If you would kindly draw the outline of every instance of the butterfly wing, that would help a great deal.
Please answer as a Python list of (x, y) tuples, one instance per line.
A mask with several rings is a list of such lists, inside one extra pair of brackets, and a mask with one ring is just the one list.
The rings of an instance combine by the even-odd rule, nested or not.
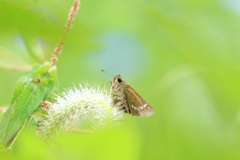
[(139, 116), (143, 117), (152, 115), (154, 113), (154, 109), (144, 100), (143, 99), (133, 88), (126, 84), (124, 84), (125, 89), (124, 90), (130, 112), (133, 116)]

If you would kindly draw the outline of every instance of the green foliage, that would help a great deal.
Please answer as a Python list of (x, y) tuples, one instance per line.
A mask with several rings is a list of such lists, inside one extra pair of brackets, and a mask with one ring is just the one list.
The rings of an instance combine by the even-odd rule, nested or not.
[(8, 70), (26, 70), (30, 69), (30, 65), (26, 63), (18, 57), (13, 53), (2, 46), (0, 46), (0, 60), (1, 58), (0, 64), (0, 68)]
[[(240, 19), (239, 10), (236, 11), (237, 1), (201, 0), (173, 0), (169, 1), (157, 0), (144, 1), (136, 0), (108, 0), (104, 1), (92, 0), (90, 1), (83, 1), (77, 15), (62, 52), (57, 63), (60, 87), (61, 90), (85, 80), (107, 82), (112, 78), (99, 72), (99, 69), (103, 69), (112, 74), (121, 74), (127, 83), (131, 85), (155, 110), (155, 114), (147, 118), (142, 118), (127, 116), (121, 131), (113, 133), (102, 132), (107, 136), (91, 134), (85, 139), (85, 135), (66, 135), (61, 137), (59, 141), (63, 141), (58, 152), (50, 152), (56, 155), (61, 154), (51, 159), (59, 159), (73, 156), (73, 159), (95, 159), (106, 156), (110, 153), (116, 154), (115, 158), (109, 156), (110, 159), (125, 159), (127, 155), (133, 159), (188, 160), (201, 160), (224, 159), (239, 160), (240, 132), (239, 128), (240, 84), (240, 44)], [(0, 48), (0, 75), (1, 79), (0, 88), (0, 106), (9, 106), (16, 81), (25, 72), (15, 72), (4, 70), (28, 70), (33, 63), (48, 59), (53, 52), (54, 47), (63, 31), (63, 27), (72, 1), (28, 1), (24, 0), (14, 1), (0, 1)], [(38, 156), (44, 159), (49, 157), (48, 153), (44, 152), (45, 146), (30, 137), (24, 137), (24, 142), (20, 148), (22, 152), (21, 159), (32, 159)], [(29, 89), (43, 92), (36, 84), (39, 72), (36, 76), (32, 74), (21, 79), (14, 93), (12, 104), (16, 101), (18, 96), (28, 91), (22, 87), (27, 84)], [(57, 83), (55, 70), (48, 77), (42, 76), (41, 84), (47, 91), (53, 81)], [(46, 90), (40, 97), (34, 96), (39, 100), (47, 95)], [(4, 116), (11, 115), (10, 108)], [(6, 130), (8, 122), (0, 130)], [(31, 112), (24, 111), (26, 117)], [(112, 143), (117, 146), (107, 148)], [(23, 34), (25, 39), (18, 38)], [(1, 136), (2, 141), (7, 139)], [(24, 119), (20, 118), (22, 124)], [(29, 77), (33, 79), (29, 82)], [(37, 144), (36, 148), (32, 147)]]
[(7, 159), (16, 159), (20, 160), (31, 159), (39, 159), (50, 160), (54, 159), (58, 160), (73, 159), (96, 159), (100, 160), (113, 159), (119, 160), (121, 159), (130, 160), (139, 158), (137, 152), (140, 146), (139, 142), (140, 142), (136, 132), (132, 132), (129, 128), (131, 126), (126, 126), (123, 128), (117, 128), (94, 133), (95, 134), (81, 133), (74, 133), (62, 134), (53, 142), (49, 144), (45, 143), (34, 135), (32, 132), (26, 132), (25, 136), (21, 137), (21, 142), (16, 153), (10, 152), (6, 156), (0, 155), (0, 158)]
[(37, 37), (33, 35), (35, 34), (32, 34), (28, 32), (29, 33), (23, 33), (21, 34), (23, 38), (25, 44), (30, 56), (33, 61), (42, 62), (44, 61), (44, 55), (42, 51), (41, 47), (36, 38)]
[(21, 77), (16, 85), (11, 104), (7, 111), (4, 113), (0, 123), (1, 128), (0, 129), (0, 144), (2, 145), (7, 143), (14, 138), (15, 134), (19, 131), (28, 118), (33, 112), (47, 96), (54, 86), (54, 81), (50, 74), (46, 74), (50, 68), (50, 64), (46, 65), (35, 64), (32, 69), (27, 76)]

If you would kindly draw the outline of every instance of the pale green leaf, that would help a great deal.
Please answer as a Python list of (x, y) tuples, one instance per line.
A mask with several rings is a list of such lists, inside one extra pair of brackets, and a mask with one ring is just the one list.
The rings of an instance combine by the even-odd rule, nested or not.
[(40, 46), (36, 36), (32, 34), (28, 32), (26, 32), (22, 33), (22, 36), (25, 44), (27, 48), (31, 58), (35, 61), (38, 62), (43, 62), (44, 60), (44, 56), (41, 46)]
[(5, 48), (2, 46), (0, 46), (0, 68), (8, 70), (18, 70), (22, 71), (26, 70), (30, 70), (31, 66), (30, 65), (26, 63), (16, 55), (9, 50)]

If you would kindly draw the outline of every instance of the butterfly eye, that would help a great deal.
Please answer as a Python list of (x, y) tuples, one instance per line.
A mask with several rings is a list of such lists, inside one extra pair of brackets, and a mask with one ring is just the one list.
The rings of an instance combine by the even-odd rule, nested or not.
[(121, 83), (122, 81), (122, 79), (118, 78), (118, 82)]

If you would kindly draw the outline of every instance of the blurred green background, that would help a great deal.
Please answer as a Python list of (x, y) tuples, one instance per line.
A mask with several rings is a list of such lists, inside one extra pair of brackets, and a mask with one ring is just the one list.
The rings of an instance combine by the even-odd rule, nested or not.
[[(239, 126), (240, 120), (240, 3), (236, 0), (150, 0), (146, 1), (138, 0), (107, 0), (103, 1), (93, 0), (83, 0), (65, 44), (57, 62), (59, 80), (60, 84), (58, 93), (82, 81), (99, 82), (108, 82), (112, 77), (99, 71), (103, 69), (112, 75), (121, 74), (127, 83), (131, 85), (155, 110), (155, 114), (150, 117), (144, 118), (134, 117), (127, 115), (120, 126), (112, 129), (91, 134), (84, 134), (62, 135), (59, 139), (54, 153), (48, 153), (40, 142), (29, 135), (24, 142), (19, 152), (18, 158), (26, 159), (91, 159), (168, 160), (210, 160), (217, 159), (240, 160), (240, 154)], [(67, 0), (58, 1), (36, 0), (1, 0), (0, 5), (0, 106), (9, 106), (16, 81), (30, 69), (32, 64), (37, 62), (41, 63), (51, 57), (55, 46), (62, 34), (68, 13), (73, 1)]]

